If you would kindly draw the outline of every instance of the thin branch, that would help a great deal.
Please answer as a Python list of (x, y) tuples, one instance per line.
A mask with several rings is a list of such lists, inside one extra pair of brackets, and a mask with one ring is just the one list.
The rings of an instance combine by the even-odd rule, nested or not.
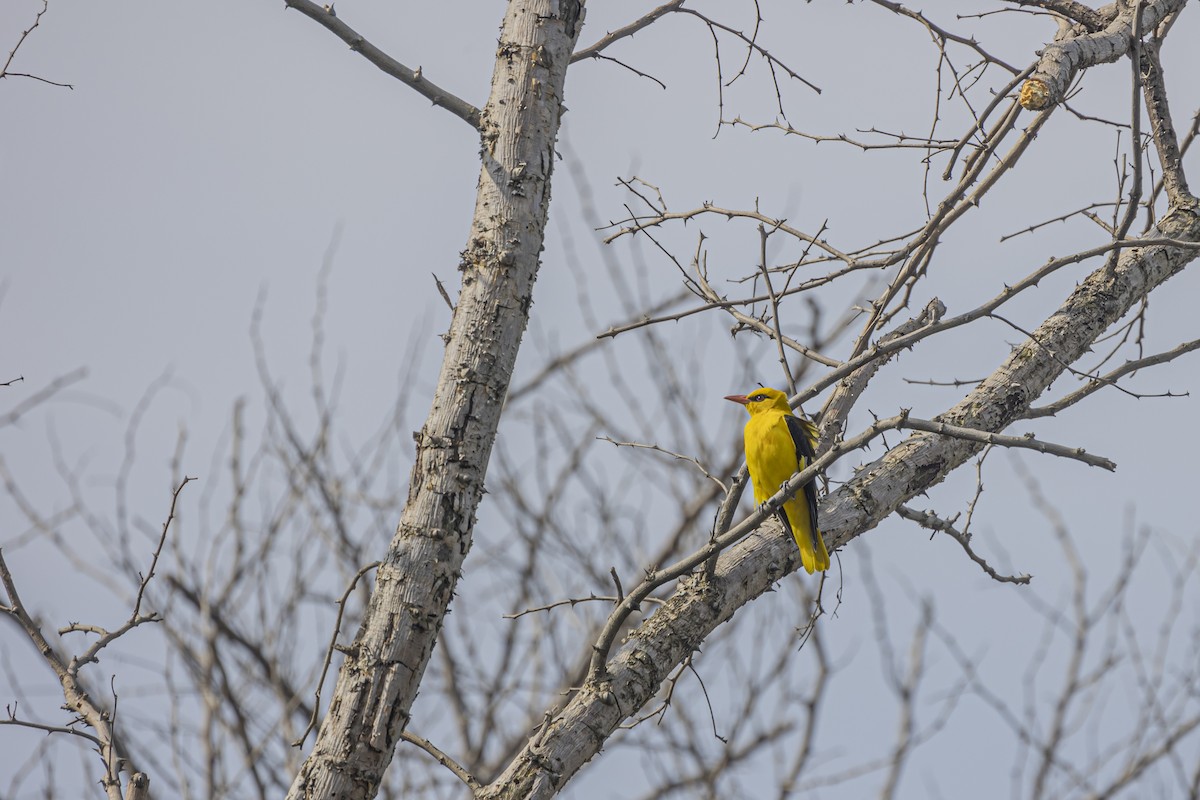
[(596, 54), (593, 58), (609, 61), (618, 65), (640, 77), (647, 79), (654, 82), (661, 88), (665, 90), (668, 89), (666, 83), (650, 74), (641, 71), (631, 65), (613, 57), (601, 54)]
[(18, 51), (25, 42), (27, 38), (40, 24), (41, 18), (48, 10), (49, 0), (43, 0), (42, 9), (36, 14), (33, 24), (27, 29), (23, 31), (17, 42), (9, 54), (4, 64), (0, 69), (0, 78), (19, 77), (24, 77), (58, 87), (63, 88), (74, 89), (73, 85), (54, 81), (27, 73), (11, 72), (9, 69)]
[(18, 719), (17, 714), (17, 709), (15, 705), (10, 706), (6, 704), (7, 719), (0, 718), (0, 725), (13, 725), (42, 731), (48, 733), (59, 733), (80, 737), (92, 743), (98, 748), (103, 747), (100, 739), (93, 735), (70, 726), (58, 726)]
[[(503, 619), (517, 619), (530, 614), (548, 611), (565, 606), (574, 607), (582, 603), (597, 601), (618, 604), (625, 598), (622, 592), (615, 596), (607, 596), (591, 594), (587, 597), (571, 598), (553, 602), (542, 606), (527, 608), (521, 611), (502, 615)], [(663, 600), (652, 597), (648, 597), (644, 599), (648, 602), (661, 604)], [(620, 587), (619, 580), (617, 582), (618, 590)]]
[(1094, 213), (1093, 209), (1113, 206), (1113, 202), (1096, 202), (1077, 210), (1048, 219), (1014, 232), (1002, 235), (998, 241), (1003, 242), (1021, 235), (1031, 233), (1041, 228), (1057, 222), (1064, 222), (1076, 216), (1082, 215), (1104, 228), (1107, 233), (1111, 235), (1115, 232), (1111, 226), (1104, 222)]
[(634, 442), (618, 441), (608, 436), (599, 436), (598, 440), (604, 441), (619, 447), (629, 447), (637, 449), (646, 449), (662, 453), (678, 460), (691, 463), (708, 479), (714, 482), (723, 491), (727, 490), (725, 484), (719, 479), (710, 473), (708, 469), (696, 458), (671, 451), (654, 444), (649, 444)]
[(1151, 133), (1163, 172), (1162, 181), (1171, 208), (1196, 208), (1197, 200), (1190, 192), (1184, 171), (1180, 147), (1170, 112), (1160, 55), (1161, 40), (1153, 37), (1142, 49), (1140, 81), (1143, 89), (1146, 108), (1151, 124)]
[(796, 128), (784, 122), (753, 123), (743, 119), (739, 116), (729, 120), (725, 120), (722, 124), (732, 127), (744, 127), (753, 132), (765, 130), (778, 130), (786, 136), (794, 136), (817, 143), (828, 142), (836, 142), (850, 145), (858, 148), (865, 152), (875, 150), (913, 149), (939, 152), (949, 150), (954, 146), (956, 140), (937, 140), (905, 134), (892, 134), (875, 129), (857, 130), (858, 133), (881, 135), (892, 140), (876, 143), (860, 141), (844, 133), (834, 134), (814, 134)]
[[(186, 476), (173, 492), (171, 505), (167, 519), (163, 523), (161, 535), (153, 555), (149, 571), (141, 578), (133, 610), (125, 623), (111, 632), (100, 626), (77, 623), (72, 623), (59, 630), (60, 635), (75, 632), (96, 634), (99, 638), (81, 654), (73, 656), (68, 667), (68, 672), (73, 676), (77, 676), (80, 669), (87, 664), (99, 662), (98, 654), (110, 644), (141, 625), (153, 622), (160, 622), (161, 618), (157, 613), (141, 614), (140, 610), (146, 589), (154, 576), (171, 523), (174, 519), (178, 499), (183, 489), (188, 483), (198, 479)], [(115, 707), (112, 713), (115, 719)]]
[(326, 28), (383, 72), (401, 81), (428, 99), (436, 106), (442, 107), (463, 120), (477, 130), (481, 130), (481, 110), (425, 78), (420, 67), (413, 70), (393, 58), (371, 43), (337, 16), (332, 5), (322, 6), (310, 0), (285, 0), (285, 7), (293, 8)]
[[(695, 217), (710, 214), (723, 216), (731, 220), (735, 218), (746, 218), (763, 224), (774, 230), (782, 231), (801, 241), (812, 244), (839, 260), (849, 263), (854, 260), (850, 255), (833, 247), (826, 241), (805, 233), (788, 225), (787, 220), (772, 218), (758, 211), (724, 208), (711, 203), (704, 203), (701, 207), (682, 212), (668, 212), (664, 207), (651, 216), (639, 218), (633, 215), (627, 220), (630, 224), (605, 237), (603, 243), (608, 244), (623, 236), (640, 232), (652, 227), (658, 227), (671, 220), (687, 221)], [(632, 191), (631, 181), (621, 179), (619, 183)], [(608, 228), (617, 227), (616, 223)]]
[[(693, 9), (685, 8), (681, 5), (677, 10), (681, 13), (689, 14), (698, 18), (708, 26), (715, 41), (717, 37), (716, 31), (720, 30), (738, 39), (751, 51), (759, 55), (769, 63), (773, 74), (776, 67), (785, 71), (789, 77), (800, 82), (818, 94), (822, 92), (820, 88), (804, 78), (757, 43), (754, 38), (748, 37), (742, 32), (720, 23), (705, 15)], [(776, 92), (778, 97), (779, 87), (776, 83)]]
[(905, 420), (896, 427), (945, 435), (970, 441), (1007, 447), (1030, 449), (1043, 453), (1080, 461), (1090, 466), (1100, 467), (1110, 471), (1115, 471), (1117, 465), (1108, 459), (1090, 454), (1081, 448), (1075, 448), (1042, 441), (1029, 434), (1022, 436), (1010, 436), (953, 425), (938, 421), (920, 419), (906, 416)]
[(99, 742), (98, 752), (105, 769), (105, 774), (102, 783), (110, 800), (121, 800), (120, 771), (129, 769), (128, 759), (120, 751), (116, 743), (112, 714), (94, 702), (75, 674), (51, 644), (47, 641), (38, 624), (30, 615), (19, 595), (11, 572), (0, 550), (0, 585), (5, 589), (7, 604), (0, 604), (0, 613), (5, 613), (17, 622), (59, 680), (66, 706), (96, 732), (96, 737)]
[[(835, 441), (845, 424), (851, 410), (863, 393), (878, 370), (895, 356), (893, 351), (871, 361), (838, 382), (835, 388), (818, 415), (820, 432), (817, 453), (822, 452), (823, 448)], [(899, 338), (939, 322), (945, 312), (945, 305), (936, 297), (929, 301), (921, 313), (897, 327), (879, 339), (878, 345), (886, 345)]]
[(968, 556), (990, 577), (999, 582), (1025, 585), (1031, 583), (1032, 575), (1024, 574), (1013, 576), (1000, 574), (982, 557), (977, 554), (970, 545), (971, 536), (956, 529), (953, 524), (953, 520), (946, 520), (928, 511), (915, 510), (901, 503), (896, 513), (903, 518), (910, 520), (929, 530), (945, 533), (958, 542)]
[(337, 639), (340, 633), (340, 627), (345, 611), (345, 607), (350, 595), (354, 590), (359, 580), (369, 572), (380, 566), (381, 562), (375, 561), (361, 568), (351, 580), (338, 602), (338, 610), (332, 635), (324, 657), (321, 673), (317, 681), (311, 717), (306, 727), (297, 740), (291, 743), (293, 747), (301, 747), (310, 732), (315, 728), (320, 710), (320, 703), (323, 687), (331, 662), (333, 653), (337, 646)]
[(759, 266), (770, 301), (772, 312), (772, 323), (778, 359), (786, 381), (788, 396), (796, 395), (796, 384), (784, 345), (784, 338), (781, 327), (781, 319), (779, 311), (779, 299), (775, 292), (767, 262), (767, 243), (770, 235), (761, 221), (757, 227), (759, 235), (760, 253)]
[(432, 273), (438, 291), (449, 309), (452, 313), (455, 311), (455, 307), (445, 287), (439, 278), (436, 273)]
[[(1133, 151), (1133, 176), (1126, 205), (1126, 210), (1119, 224), (1114, 220), (1113, 240), (1120, 240), (1126, 237), (1137, 214), (1142, 197), (1143, 183), (1143, 144), (1141, 134), (1141, 44), (1143, 0), (1134, 0), (1133, 19), (1133, 35), (1129, 47), (1129, 51), (1132, 73), (1131, 90), (1131, 140)], [(1114, 251), (1108, 257), (1107, 268), (1110, 272), (1115, 269), (1119, 251)]]
[(168, 516), (164, 522), (158, 544), (153, 555), (150, 567), (140, 584), (131, 618), (138, 617), (146, 589), (155, 573), (170, 526), (175, 517), (177, 502), (181, 493), (186, 485), (198, 478), (185, 476), (173, 493)]
[[(56, 378), (50, 383), (17, 405), (5, 414), (0, 416), (0, 427), (14, 424), (23, 416), (52, 397), (63, 389), (84, 379), (88, 373), (87, 368), (81, 367)], [(11, 380), (6, 386), (24, 378)]]
[[(1055, 402), (1043, 406), (1030, 408), (1024, 416), (1029, 419), (1046, 416), (1052, 416), (1106, 386), (1114, 386), (1119, 378), (1147, 367), (1169, 362), (1179, 356), (1200, 348), (1200, 339), (1183, 343), (1169, 351), (1130, 361), (1102, 376), (1091, 377), (1088, 384)], [(1186, 395), (1167, 394), (1158, 396), (1177, 397)], [(1142, 394), (1134, 396), (1140, 398)]]
[[(1006, 0), (1021, 6), (1030, 6), (1042, 8), (1085, 26), (1091, 32), (1099, 31), (1108, 25), (1115, 10), (1110, 10), (1107, 16), (1099, 11), (1080, 2), (1073, 0)], [(1115, 9), (1115, 4), (1108, 8)]]
[(985, 51), (973, 37), (968, 38), (954, 34), (932, 23), (923, 13), (907, 8), (900, 3), (889, 0), (871, 0), (876, 4), (891, 11), (896, 14), (910, 18), (917, 22), (938, 38), (944, 41), (952, 41), (974, 51), (987, 62), (995, 64), (1007, 70), (1014, 75), (1020, 73), (1020, 70)]
[[(538, 373), (521, 384), (510, 389), (505, 399), (506, 406), (514, 403), (519, 399), (541, 387), (548, 379), (579, 359), (604, 345), (604, 335), (591, 338), (572, 349), (558, 355), (542, 366)], [(683, 290), (653, 305), (638, 315), (636, 321), (616, 325), (609, 329), (627, 329), (631, 326), (636, 327), (647, 323), (651, 316), (678, 304), (692, 295), (689, 291)]]
[(571, 64), (585, 59), (598, 57), (603, 50), (620, 40), (629, 37), (646, 28), (654, 22), (664, 16), (681, 8), (685, 0), (672, 0), (647, 13), (642, 17), (614, 31), (608, 33), (592, 45), (576, 50), (571, 59)]
[(461, 765), (427, 740), (405, 729), (401, 734), (401, 738), (405, 741), (416, 746), (431, 756), (461, 780), (474, 794), (478, 794), (483, 787), (481, 783), (467, 770)]

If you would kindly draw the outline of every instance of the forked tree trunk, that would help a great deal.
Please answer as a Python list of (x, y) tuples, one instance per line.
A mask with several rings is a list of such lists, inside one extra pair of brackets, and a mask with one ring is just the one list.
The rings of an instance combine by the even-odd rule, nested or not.
[(293, 782), (288, 798), (369, 798), (375, 795), (405, 725), (472, 540), (472, 530), (500, 414), (527, 319), (544, 236), (565, 75), (583, 18), (580, 0), (512, 0), (502, 24), (490, 97), (481, 115), (481, 170), (473, 223), (460, 266), (462, 282), (431, 411), (419, 435), (407, 502), (398, 529), (379, 570), (365, 619), (341, 667), (336, 687), (313, 749)]

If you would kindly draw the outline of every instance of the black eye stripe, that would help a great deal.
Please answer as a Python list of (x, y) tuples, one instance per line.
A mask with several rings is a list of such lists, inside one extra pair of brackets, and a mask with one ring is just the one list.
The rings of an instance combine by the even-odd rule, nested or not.
[(758, 402), (762, 401), (766, 399), (766, 395), (762, 394), (757, 394), (750, 397), (749, 399), (754, 402)]

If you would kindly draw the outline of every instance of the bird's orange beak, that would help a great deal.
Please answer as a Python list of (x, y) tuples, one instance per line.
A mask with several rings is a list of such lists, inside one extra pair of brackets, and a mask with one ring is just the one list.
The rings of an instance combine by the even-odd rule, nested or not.
[(731, 395), (729, 396), (725, 396), (724, 399), (743, 405), (747, 405), (749, 401), (745, 395)]

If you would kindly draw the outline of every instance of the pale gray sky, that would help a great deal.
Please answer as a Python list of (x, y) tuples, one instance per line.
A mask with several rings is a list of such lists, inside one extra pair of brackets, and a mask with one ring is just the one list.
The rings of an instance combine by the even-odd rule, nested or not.
[[(265, 295), (263, 329), (273, 372), (295, 399), (307, 393), (310, 325), (322, 256), (338, 230), (327, 322), (327, 365), (344, 367), (345, 428), (354, 440), (369, 435), (391, 404), (406, 353), (423, 355), (404, 425), (420, 428), (449, 317), (430, 273), (454, 293), (478, 175), (477, 139), (472, 129), (372, 67), (324, 30), (278, 3), (52, 3), (11, 69), (74, 85), (73, 91), (18, 77), (0, 82), (0, 343), (0, 381), (25, 376), (0, 394), (0, 414), (63, 373), (86, 366), (88, 378), (0, 435), (0, 456), (39, 509), (61, 509), (71, 501), (55, 466), (55, 441), (98, 507), (108, 509), (130, 412), (155, 380), (171, 377), (140, 429), (130, 491), (136, 516), (158, 524), (169, 496), (168, 464), (181, 425), (189, 431), (185, 472), (210, 480), (212, 454), (237, 396), (261, 396), (248, 334), (254, 304)], [(618, 220), (627, 197), (614, 180), (634, 173), (659, 186), (673, 209), (754, 204), (812, 231), (828, 218), (831, 240), (861, 246), (924, 221), (919, 160), (906, 151), (863, 155), (852, 147), (727, 128), (714, 140), (718, 113), (711, 39), (693, 17), (671, 17), (625, 43), (614, 55), (666, 82), (667, 91), (608, 62), (579, 63), (569, 74), (560, 154), (588, 177), (599, 217)], [(898, 636), (914, 624), (912, 595), (934, 599), (941, 620), (1007, 692), (1020, 692), (1018, 670), (1040, 632), (1010, 628), (1019, 590), (991, 582), (951, 544), (894, 519), (854, 542), (842, 555), (847, 587), (843, 608), (826, 626), (850, 676), (823, 725), (833, 753), (892, 736), (893, 720), (872, 712), (887, 696), (880, 683), (857, 551), (869, 547), (892, 604)], [(1100, 586), (1120, 560), (1127, 511), (1158, 540), (1193, 541), (1197, 398), (1138, 401), (1112, 390), (1053, 420), (1015, 426), (1115, 459), (1117, 474), (1021, 454), (1068, 521)], [(919, 135), (928, 131), (935, 51), (923, 30), (871, 5), (767, 3), (763, 41), (824, 90), (819, 96), (793, 82), (783, 85), (789, 120), (803, 130), (831, 134), (877, 127)], [(1115, 133), (1058, 112), (1011, 180), (941, 248), (935, 289), (952, 313), (971, 307), (1047, 259), (1097, 242), (1097, 232), (1078, 220), (1000, 245), (998, 237), (1114, 194)], [(486, 99), (501, 3), (396, 3), (344, 0), (338, 13), (382, 49), (478, 106)], [(602, 246), (581, 212), (579, 184), (560, 166), (527, 347), (572, 346), (599, 332), (576, 308), (577, 280), (563, 262), (571, 252), (582, 273), (603, 273)], [(1062, 559), (1009, 467), (1013, 455), (991, 455), (976, 542), (1001, 567), (1037, 576), (1033, 590), (1053, 604), (1066, 597)], [(1023, 337), (993, 321), (904, 357), (902, 370), (884, 370), (861, 409), (888, 416), (903, 406), (927, 417), (952, 404), (965, 390), (907, 386), (899, 378), (981, 378)], [(902, 795), (1009, 796), (1010, 737), (992, 720), (975, 728), (969, 707), (905, 786)], [(49, 547), (13, 544), (26, 525), (7, 499), (0, 499), (0, 541), (30, 604), (52, 628), (71, 620), (114, 622), (128, 609), (91, 583), (66, 576)], [(710, 348), (705, 409), (716, 442), (734, 442), (743, 419), (720, 397), (736, 390), (725, 319), (701, 315), (670, 326), (671, 341)], [(1022, 68), (1054, 31), (1049, 22), (1014, 14), (956, 23), (961, 4), (934, 4), (926, 10), (954, 31), (973, 31), (992, 52)], [(1196, 337), (1194, 268), (1152, 297), (1147, 353)], [(1181, 46), (1197, 36), (1194, 10), (1187, 12), (1165, 53), (1176, 123), (1182, 129), (1200, 104), (1200, 51)], [(5, 625), (2, 651), (43, 720), (57, 718), (53, 684), (28, 645)], [(1119, 117), (1128, 102), (1128, 65), (1124, 62), (1090, 72), (1075, 105), (1086, 113)], [(725, 115), (767, 122), (776, 116), (769, 75), (754, 61), (751, 73), (725, 92)], [(638, 793), (638, 778), (602, 756), (571, 785), (571, 798), (606, 798)], [(673, 267), (647, 248), (621, 242), (606, 255), (621, 270), (643, 262), (648, 296), (665, 297), (678, 284)], [(1086, 271), (1061, 272), (1010, 309), (1024, 327), (1034, 326)], [(1200, 392), (1199, 363), (1194, 355), (1130, 383), (1140, 391)], [(35, 732), (0, 727), (0, 788), (43, 741)], [(652, 5), (592, 3), (581, 41), (589, 43)], [(751, 229), (714, 243), (712, 258), (731, 276), (754, 262)], [(7, 52), (42, 4), (33, 0), (0, 3), (0, 50)], [(965, 468), (918, 506), (952, 512), (968, 501), (975, 474)], [(1152, 548), (1136, 599), (1151, 628), (1160, 606), (1158, 550)], [(623, 318), (603, 278), (591, 282), (601, 327)], [(780, 384), (771, 346), (742, 342), (766, 383)], [(63, 760), (61, 785), (82, 787), (91, 780), (74, 756)], [(768, 614), (791, 599), (784, 591), (758, 600), (750, 614)], [(662, 234), (687, 253), (695, 227)], [(610, 343), (617, 353), (637, 352), (635, 332)], [(96, 552), (83, 529), (70, 529), (81, 555)], [(727, 14), (744, 27), (754, 23), (749, 4)], [(23, 784), (21, 797), (35, 794), (37, 778)], [(13, 694), (0, 674), (0, 702)], [(537, 365), (530, 349), (517, 369)], [(821, 797), (858, 797), (848, 788)]]

